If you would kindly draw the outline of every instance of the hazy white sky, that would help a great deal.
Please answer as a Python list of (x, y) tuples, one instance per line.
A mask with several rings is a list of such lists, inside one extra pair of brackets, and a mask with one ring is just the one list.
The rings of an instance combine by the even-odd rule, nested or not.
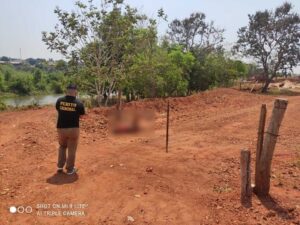
[[(7, 56), (19, 58), (20, 54), (18, 49), (22, 48), (22, 58), (35, 57), (48, 58), (52, 58), (56, 59), (61, 58), (59, 54), (51, 53), (46, 47), (41, 39), (41, 31), (52, 31), (57, 21), (56, 15), (53, 12), (56, 5), (63, 9), (69, 10), (73, 10), (75, 0), (1, 0), (0, 9), (0, 56)], [(188, 16), (193, 12), (199, 11), (205, 13), (208, 20), (215, 20), (215, 25), (221, 28), (225, 28), (225, 46), (230, 46), (236, 39), (236, 32), (242, 26), (248, 25), (248, 14), (253, 14), (258, 10), (273, 9), (286, 1), (282, 0), (124, 0), (129, 4), (136, 7), (144, 13), (151, 17), (156, 17), (158, 9), (163, 8), (168, 16), (168, 20), (170, 21), (176, 18), (184, 18)], [(289, 0), (294, 6), (294, 11), (300, 13), (300, 0)], [(159, 25), (159, 33), (162, 34), (167, 30), (167, 23), (162, 21)], [(95, 2), (100, 2), (100, 0), (95, 0)]]

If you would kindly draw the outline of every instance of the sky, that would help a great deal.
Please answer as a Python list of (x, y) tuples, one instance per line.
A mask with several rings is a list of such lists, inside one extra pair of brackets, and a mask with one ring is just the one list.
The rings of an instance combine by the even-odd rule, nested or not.
[[(75, 0), (0, 0), (0, 56), (6, 56), (20, 58), (20, 48), (21, 50), (21, 55), (23, 59), (31, 57), (36, 58), (49, 58), (58, 59), (63, 58), (57, 53), (50, 52), (42, 41), (41, 31), (53, 31), (55, 25), (58, 21), (56, 16), (53, 11), (56, 6), (66, 10), (71, 11), (74, 7)], [(228, 48), (236, 41), (238, 28), (248, 25), (248, 14), (254, 14), (257, 10), (273, 9), (282, 4), (286, 0), (125, 0), (125, 2), (135, 7), (150, 17), (156, 17), (158, 9), (163, 8), (168, 17), (169, 22), (176, 18), (181, 19), (188, 17), (192, 12), (202, 12), (206, 14), (207, 20), (213, 20), (218, 28), (225, 28), (225, 39), (224, 46)], [(160, 21), (158, 29), (160, 36), (164, 34), (168, 27), (166, 22)], [(300, 14), (300, 0), (290, 0), (294, 7), (294, 11)], [(101, 0), (93, 0), (97, 3)]]

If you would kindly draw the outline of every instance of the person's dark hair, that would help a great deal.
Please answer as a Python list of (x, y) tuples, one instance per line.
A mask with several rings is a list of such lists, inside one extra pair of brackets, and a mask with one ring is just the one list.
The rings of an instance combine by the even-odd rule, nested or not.
[(68, 88), (66, 89), (77, 90), (77, 85), (75, 84), (70, 84), (66, 87)]

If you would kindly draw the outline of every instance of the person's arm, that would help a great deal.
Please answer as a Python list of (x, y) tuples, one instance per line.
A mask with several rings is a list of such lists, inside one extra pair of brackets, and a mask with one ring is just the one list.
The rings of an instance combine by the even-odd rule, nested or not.
[(85, 108), (83, 104), (84, 103), (80, 103), (79, 105), (78, 112), (80, 116), (82, 116), (86, 114), (85, 112)]
[(59, 111), (60, 100), (58, 99), (56, 102), (56, 110)]

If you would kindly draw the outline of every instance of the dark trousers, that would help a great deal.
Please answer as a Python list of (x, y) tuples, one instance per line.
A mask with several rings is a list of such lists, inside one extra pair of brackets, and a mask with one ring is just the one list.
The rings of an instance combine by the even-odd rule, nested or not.
[[(68, 171), (72, 171), (74, 167), (75, 163), (76, 153), (79, 137), (79, 128), (63, 128), (57, 130), (58, 132), (59, 147), (58, 152), (58, 162), (57, 164), (58, 168), (62, 168), (66, 165), (67, 172)], [(66, 152), (68, 148), (68, 157), (66, 153)]]

